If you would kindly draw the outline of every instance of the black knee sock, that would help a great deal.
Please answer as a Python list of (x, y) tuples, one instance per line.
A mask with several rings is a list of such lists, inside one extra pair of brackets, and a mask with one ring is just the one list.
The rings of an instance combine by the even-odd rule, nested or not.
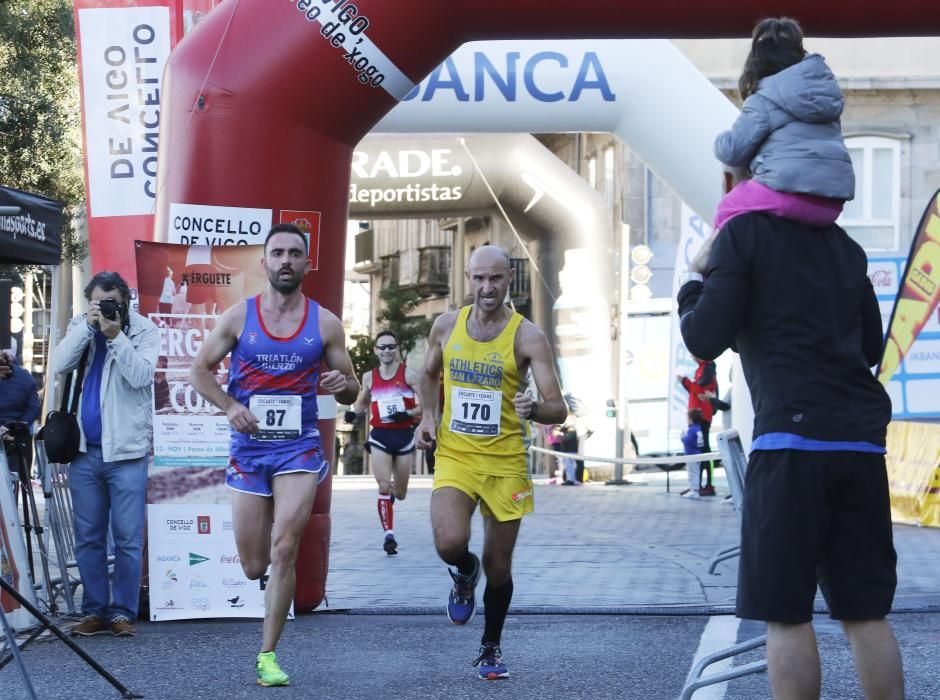
[(459, 573), (468, 576), (472, 575), (476, 569), (477, 563), (477, 559), (469, 550), (465, 550), (459, 559), (453, 562), (448, 562), (456, 567)]
[(503, 585), (493, 586), (488, 582), (485, 588), (483, 599), (485, 610), (485, 624), (481, 644), (499, 644), (504, 623), (509, 609), (513, 591), (513, 582), (511, 576)]

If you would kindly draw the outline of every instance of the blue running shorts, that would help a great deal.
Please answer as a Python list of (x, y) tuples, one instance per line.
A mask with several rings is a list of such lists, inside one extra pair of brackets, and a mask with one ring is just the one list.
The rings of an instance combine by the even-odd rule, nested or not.
[(415, 451), (414, 428), (402, 428), (398, 429), (382, 428), (373, 428), (363, 448), (370, 452), (374, 448), (393, 456), (407, 455)]
[(226, 484), (231, 488), (241, 492), (268, 497), (272, 496), (272, 481), (275, 476), (291, 473), (312, 473), (318, 475), (318, 483), (322, 482), (329, 473), (329, 464), (323, 457), (322, 449), (318, 446), (314, 446), (307, 449), (284, 451), (257, 452), (248, 454), (236, 452), (232, 452), (226, 471)]

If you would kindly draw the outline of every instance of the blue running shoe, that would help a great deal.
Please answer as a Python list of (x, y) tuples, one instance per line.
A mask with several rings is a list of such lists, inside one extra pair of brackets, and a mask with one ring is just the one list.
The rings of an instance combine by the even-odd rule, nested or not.
[(390, 556), (398, 554), (397, 547), (397, 542), (393, 534), (390, 533), (385, 536), (383, 547), (386, 554)]
[(478, 657), (472, 665), (478, 668), (478, 675), (481, 680), (497, 680), (509, 678), (509, 672), (505, 665), (502, 661), (501, 650), (498, 645), (490, 643), (485, 643), (480, 649), (480, 653)]
[(453, 624), (462, 626), (471, 621), (475, 613), (475, 589), (481, 574), (481, 567), (479, 558), (473, 555), (475, 562), (474, 572), (470, 575), (465, 575), (455, 571), (447, 570), (455, 583), (449, 595), (447, 606), (447, 614), (449, 619)]

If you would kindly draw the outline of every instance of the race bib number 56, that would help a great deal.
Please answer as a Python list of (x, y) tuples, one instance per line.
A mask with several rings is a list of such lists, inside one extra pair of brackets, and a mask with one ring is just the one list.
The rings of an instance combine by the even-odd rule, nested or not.
[(500, 432), (501, 405), (502, 397), (502, 392), (452, 387), (451, 402), (451, 412), (450, 431), (479, 436), (497, 436)]
[(301, 429), (301, 397), (288, 395), (283, 396), (273, 395), (255, 395), (250, 398), (249, 409), (258, 421), (259, 431), (253, 436), (255, 440), (271, 441), (295, 439), (300, 437)]

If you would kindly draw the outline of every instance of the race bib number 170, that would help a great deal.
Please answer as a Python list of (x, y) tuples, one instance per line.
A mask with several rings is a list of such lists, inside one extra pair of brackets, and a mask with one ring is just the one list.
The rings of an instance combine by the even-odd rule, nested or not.
[(451, 412), (450, 431), (477, 436), (496, 436), (500, 434), (502, 392), (496, 391), (491, 391), (458, 387), (452, 387), (451, 400)]

